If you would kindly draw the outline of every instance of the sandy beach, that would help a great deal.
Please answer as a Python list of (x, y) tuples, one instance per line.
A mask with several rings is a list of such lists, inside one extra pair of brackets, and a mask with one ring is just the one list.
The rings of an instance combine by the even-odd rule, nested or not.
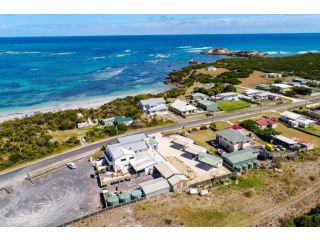
[(11, 112), (10, 110), (2, 112), (0, 110), (0, 123), (6, 121), (14, 119), (27, 117), (38, 113), (55, 112), (67, 110), (71, 110), (83, 108), (89, 109), (91, 108), (96, 109), (102, 106), (102, 105), (118, 98), (122, 98), (128, 96), (133, 96), (141, 94), (155, 94), (164, 91), (164, 89), (158, 90), (152, 90), (147, 90), (141, 91), (134, 93), (125, 93), (113, 96), (98, 97), (77, 101), (72, 101), (64, 103), (48, 104), (47, 106), (37, 105), (16, 111), (12, 110)]

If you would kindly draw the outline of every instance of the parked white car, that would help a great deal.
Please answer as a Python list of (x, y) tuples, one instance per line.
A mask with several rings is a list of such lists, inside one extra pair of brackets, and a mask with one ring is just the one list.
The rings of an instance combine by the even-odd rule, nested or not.
[(71, 162), (67, 164), (67, 167), (71, 169), (76, 169), (77, 167), (78, 166), (74, 163)]

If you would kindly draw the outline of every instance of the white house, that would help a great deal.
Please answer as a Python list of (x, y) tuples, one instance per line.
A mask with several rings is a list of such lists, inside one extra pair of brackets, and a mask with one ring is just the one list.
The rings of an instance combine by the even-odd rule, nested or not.
[(77, 123), (77, 128), (85, 128), (89, 126), (89, 122), (87, 121), (85, 122)]
[(153, 146), (150, 141), (150, 138), (143, 134), (136, 134), (134, 135), (118, 138), (118, 143), (106, 146), (106, 150), (104, 151), (104, 155), (108, 165), (112, 167), (115, 172), (121, 171), (124, 172), (131, 166), (137, 173), (143, 171), (147, 174), (151, 173), (153, 167), (156, 163), (154, 149), (157, 148)]
[(229, 128), (217, 132), (216, 135), (216, 142), (222, 147), (229, 152), (237, 151), (239, 150), (250, 146), (250, 138), (236, 130)]
[(207, 71), (213, 71), (217, 70), (217, 68), (213, 66), (208, 66), (207, 69)]
[(114, 125), (115, 117), (112, 117), (108, 118), (100, 120), (100, 122), (102, 125), (109, 126)]
[(199, 110), (198, 108), (183, 101), (178, 99), (176, 99), (170, 106), (173, 111), (178, 113), (180, 115), (184, 116), (197, 113)]
[(282, 74), (280, 73), (265, 73), (264, 76), (266, 78), (281, 78), (282, 76)]
[(149, 98), (151, 99), (141, 100), (140, 100), (138, 104), (140, 108), (142, 108), (145, 113), (150, 114), (156, 114), (167, 113), (167, 106), (164, 104), (166, 103), (164, 99), (162, 98)]
[(221, 93), (214, 96), (213, 98), (214, 100), (225, 101), (235, 101), (239, 100), (239, 94), (234, 92), (224, 92), (226, 93)]
[(287, 123), (291, 125), (291, 126), (304, 128), (310, 126), (308, 125), (313, 124), (316, 122), (312, 120), (305, 117), (305, 116), (292, 112), (288, 111), (284, 111), (286, 112), (281, 113), (279, 119), (282, 121)]

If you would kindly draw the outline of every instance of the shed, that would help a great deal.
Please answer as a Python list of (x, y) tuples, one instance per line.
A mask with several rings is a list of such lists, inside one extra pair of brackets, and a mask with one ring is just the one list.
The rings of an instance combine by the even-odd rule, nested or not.
[(198, 161), (199, 161), (206, 164), (211, 166), (214, 167), (218, 168), (218, 167), (222, 166), (223, 161), (222, 158), (221, 158), (217, 156), (206, 153), (200, 153), (198, 156)]
[(166, 161), (159, 161), (154, 167), (160, 174), (160, 175), (166, 179), (167, 179), (176, 174), (181, 174), (181, 172), (173, 166), (170, 162)]
[(181, 174), (176, 174), (172, 176), (168, 179), (168, 181), (169, 183), (173, 192), (181, 192), (185, 190), (188, 186), (188, 179), (185, 175)]
[(167, 180), (161, 177), (162, 178), (159, 178), (144, 182), (139, 185), (141, 188), (146, 197), (147, 198), (148, 198), (159, 195), (163, 193), (168, 193), (170, 190), (170, 186)]
[[(223, 154), (222, 157), (224, 161), (225, 162), (230, 166), (235, 169), (235, 170), (240, 171), (243, 169), (249, 169), (247, 168), (253, 164), (255, 167), (257, 164), (255, 166), (254, 164), (257, 160), (257, 155), (252, 152), (254, 151), (250, 148), (248, 148), (234, 152)], [(247, 164), (251, 162), (252, 164), (249, 165)]]
[(196, 145), (192, 143), (193, 144), (190, 144), (186, 145), (184, 150), (189, 153), (196, 156), (200, 154), (201, 153), (205, 153), (207, 151), (206, 148)]
[(192, 139), (179, 135), (174, 135), (173, 138), (174, 139), (173, 142), (179, 145), (184, 146), (188, 145), (189, 144), (193, 144), (194, 141)]
[(216, 111), (218, 108), (218, 106), (216, 102), (209, 101), (205, 100), (199, 100), (198, 103), (198, 107), (204, 110), (209, 111)]

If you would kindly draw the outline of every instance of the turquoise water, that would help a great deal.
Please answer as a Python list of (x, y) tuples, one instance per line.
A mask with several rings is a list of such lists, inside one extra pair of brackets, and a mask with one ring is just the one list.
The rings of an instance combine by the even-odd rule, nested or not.
[(320, 34), (249, 34), (245, 35), (173, 35), (151, 36), (115, 36), (93, 37), (50, 37), (18, 38), (0, 38), (0, 112), (7, 112), (26, 109), (31, 109), (36, 106), (48, 106), (63, 103), (70, 103), (82, 100), (126, 94), (133, 94), (144, 91), (160, 91), (167, 88), (163, 81), (167, 74), (174, 69), (178, 69), (188, 64), (189, 59), (194, 58), (201, 62), (215, 61), (220, 57), (200, 55), (199, 51), (214, 47), (224, 47), (234, 50), (256, 50), (268, 53), (272, 56), (280, 56), (303, 53), (307, 51), (316, 52), (320, 50)]

